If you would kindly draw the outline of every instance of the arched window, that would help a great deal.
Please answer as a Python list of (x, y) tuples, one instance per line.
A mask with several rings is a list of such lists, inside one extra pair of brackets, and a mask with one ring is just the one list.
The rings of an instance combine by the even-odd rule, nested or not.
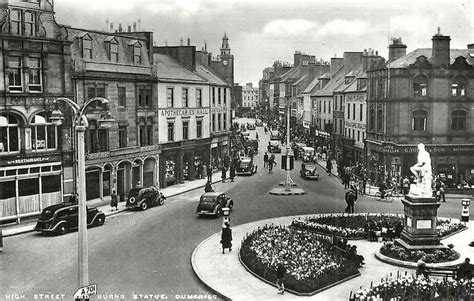
[(459, 76), (458, 75), (453, 81), (451, 85), (451, 92), (452, 96), (456, 96), (461, 97), (466, 95), (466, 80), (463, 78)]
[(374, 109), (370, 109), (369, 114), (369, 130), (372, 131), (374, 130), (375, 126), (375, 111)]
[(378, 132), (382, 132), (383, 128), (383, 123), (384, 117), (383, 110), (379, 109), (377, 112), (377, 130)]
[(19, 124), (18, 120), (14, 115), (8, 114), (2, 114), (0, 117), (0, 155), (12, 153), (19, 152), (20, 148), (20, 135)]
[(31, 135), (31, 143), (33, 151), (44, 151), (53, 150), (57, 149), (57, 128), (53, 123), (48, 122), (45, 112), (37, 114), (33, 117), (31, 126), (32, 130)]
[(423, 110), (417, 110), (412, 113), (412, 130), (415, 131), (426, 131), (427, 127), (427, 118), (428, 114), (427, 111)]
[(451, 130), (456, 131), (461, 131), (466, 130), (466, 124), (467, 116), (467, 112), (463, 110), (456, 110), (452, 112), (451, 119)]
[(424, 76), (421, 75), (414, 78), (413, 83), (413, 96), (416, 97), (423, 97), (427, 96), (428, 86), (428, 79)]

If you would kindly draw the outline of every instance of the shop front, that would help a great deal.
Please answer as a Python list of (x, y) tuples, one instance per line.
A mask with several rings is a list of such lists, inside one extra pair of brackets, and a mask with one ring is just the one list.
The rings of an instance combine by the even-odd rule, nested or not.
[(211, 157), (213, 170), (219, 170), (223, 167), (225, 162), (230, 156), (230, 140), (229, 135), (226, 134), (225, 136), (221, 136), (213, 137), (211, 141)]
[(21, 218), (36, 215), (40, 213), (42, 209), (48, 206), (62, 202), (63, 188), (63, 175), (62, 171), (63, 167), (60, 155), (24, 157), (21, 158), (11, 157), (0, 162), (0, 222), (8, 222), (10, 221), (20, 223)]

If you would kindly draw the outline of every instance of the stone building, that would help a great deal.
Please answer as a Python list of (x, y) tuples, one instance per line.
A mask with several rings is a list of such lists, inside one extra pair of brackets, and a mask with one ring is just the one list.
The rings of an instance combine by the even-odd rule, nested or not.
[(252, 83), (247, 83), (242, 89), (242, 106), (245, 110), (256, 109), (258, 105), (258, 88), (254, 87), (253, 87)]
[(367, 135), (368, 168), (374, 170), (376, 166), (380, 171), (379, 181), (385, 177), (412, 175), (409, 169), (417, 160), (417, 143), (424, 143), (428, 152), (430, 152), (434, 173), (441, 175), (450, 186), (465, 181), (472, 181), (474, 174), (474, 58), (474, 44), (469, 44), (466, 49), (451, 49), (450, 44), (450, 37), (442, 35), (439, 31), (432, 38), (432, 48), (418, 49), (406, 54), (406, 46), (402, 44), (400, 39), (396, 39), (389, 47), (389, 63), (374, 67), (367, 72), (368, 80), (368, 112)]

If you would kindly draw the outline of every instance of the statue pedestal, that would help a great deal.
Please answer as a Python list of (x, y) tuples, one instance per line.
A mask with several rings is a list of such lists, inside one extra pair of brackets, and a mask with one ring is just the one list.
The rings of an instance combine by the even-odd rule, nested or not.
[(435, 197), (415, 196), (408, 194), (403, 201), (404, 207), (405, 218), (404, 223), (404, 228), (401, 234), (401, 238), (396, 240), (395, 242), (408, 249), (433, 249), (446, 248), (440, 244), (440, 238), (436, 229), (436, 225), (437, 211), (441, 203), (437, 201)]

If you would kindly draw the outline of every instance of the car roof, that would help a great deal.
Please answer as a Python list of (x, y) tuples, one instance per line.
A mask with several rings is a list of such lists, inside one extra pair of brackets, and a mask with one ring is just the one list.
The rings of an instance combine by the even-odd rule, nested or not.
[(61, 203), (49, 206), (43, 209), (44, 210), (56, 211), (56, 210), (67, 207), (72, 206), (78, 206), (78, 203), (74, 203), (64, 202), (65, 203)]

